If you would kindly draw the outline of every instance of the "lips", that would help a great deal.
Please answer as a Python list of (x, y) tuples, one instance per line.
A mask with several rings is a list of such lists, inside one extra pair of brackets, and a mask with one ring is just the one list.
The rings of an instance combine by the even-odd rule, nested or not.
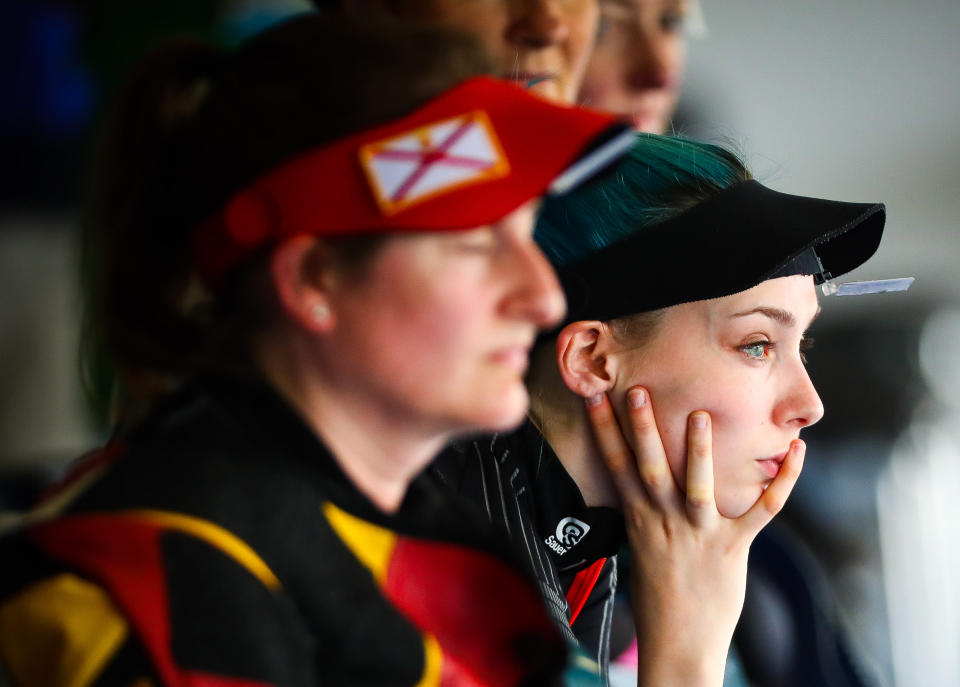
[(770, 480), (776, 477), (786, 456), (786, 452), (785, 452), (775, 456), (765, 459), (760, 459), (756, 461), (760, 467), (761, 470)]
[(497, 350), (491, 355), (491, 359), (496, 363), (504, 365), (512, 369), (521, 374), (525, 373), (529, 362), (529, 346), (522, 345), (505, 347)]

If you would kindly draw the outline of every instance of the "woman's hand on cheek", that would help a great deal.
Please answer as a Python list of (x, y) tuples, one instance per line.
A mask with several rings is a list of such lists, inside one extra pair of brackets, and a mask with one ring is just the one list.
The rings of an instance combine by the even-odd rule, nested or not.
[(588, 413), (599, 445), (621, 499), (630, 549), (631, 597), (639, 644), (639, 685), (671, 685), (722, 686), (726, 654), (743, 605), (749, 547), (756, 534), (782, 508), (799, 475), (804, 453), (803, 441), (794, 441), (779, 474), (749, 511), (738, 519), (728, 519), (719, 514), (715, 501), (710, 416), (699, 410), (688, 417), (686, 494), (680, 491), (672, 477), (646, 389), (635, 387), (628, 391), (629, 442), (625, 437), (605, 395), (588, 400)]

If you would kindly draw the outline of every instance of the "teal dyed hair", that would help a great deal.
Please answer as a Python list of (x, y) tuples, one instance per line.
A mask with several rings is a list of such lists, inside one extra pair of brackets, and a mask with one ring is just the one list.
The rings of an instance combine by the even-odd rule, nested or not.
[(543, 203), (534, 238), (554, 265), (559, 267), (578, 262), (596, 251), (621, 240), (636, 232), (664, 221), (733, 185), (752, 177), (738, 157), (723, 147), (682, 138), (638, 133), (630, 152), (610, 170), (561, 197), (549, 198)]

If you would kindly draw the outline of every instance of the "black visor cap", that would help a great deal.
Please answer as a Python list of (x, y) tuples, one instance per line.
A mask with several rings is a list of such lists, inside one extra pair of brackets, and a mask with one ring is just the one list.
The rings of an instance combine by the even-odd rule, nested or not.
[(850, 203), (783, 194), (752, 180), (742, 182), (664, 222), (642, 230), (591, 255), (585, 260), (557, 269), (568, 303), (567, 322), (582, 320), (608, 320), (688, 302), (728, 296), (751, 288), (774, 276), (811, 273), (797, 257), (813, 248), (828, 278), (838, 276), (856, 268), (872, 256), (879, 245), (885, 222), (885, 206), (881, 203)]

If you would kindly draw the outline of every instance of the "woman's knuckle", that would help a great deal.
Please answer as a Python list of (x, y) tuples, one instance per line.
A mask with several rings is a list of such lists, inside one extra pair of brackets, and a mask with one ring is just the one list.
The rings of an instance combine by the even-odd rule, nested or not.
[(645, 487), (653, 491), (659, 491), (663, 485), (665, 476), (664, 471), (655, 469), (645, 469), (641, 471), (641, 480)]
[(677, 526), (670, 518), (664, 518), (660, 524), (660, 529), (663, 536), (666, 541), (672, 541), (676, 539), (678, 535)]
[(710, 460), (710, 447), (705, 444), (694, 442), (689, 446), (689, 452), (691, 457), (699, 461)]
[(625, 515), (626, 523), (635, 531), (646, 531), (648, 524), (649, 515), (646, 509), (639, 503), (634, 503), (625, 509)]
[(625, 476), (631, 468), (631, 461), (628, 454), (625, 451), (617, 449), (618, 450), (608, 450), (605, 454), (608, 465), (622, 475)]

